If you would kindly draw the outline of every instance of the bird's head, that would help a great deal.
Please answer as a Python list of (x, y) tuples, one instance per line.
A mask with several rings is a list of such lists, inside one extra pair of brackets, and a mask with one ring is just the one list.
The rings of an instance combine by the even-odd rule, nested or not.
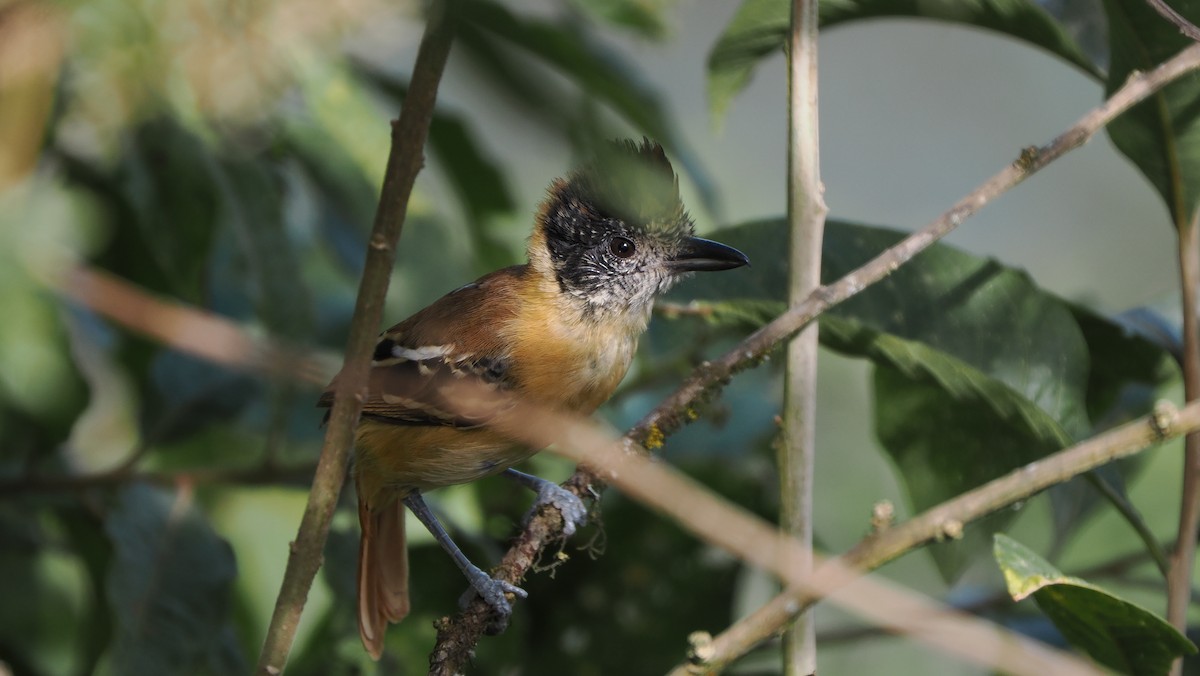
[(605, 147), (596, 158), (567, 177), (553, 182), (541, 209), (529, 249), (530, 263), (543, 274), (552, 275), (561, 292), (574, 300), (586, 315), (598, 317), (630, 313), (645, 317), (655, 297), (687, 272), (726, 270), (749, 264), (746, 256), (732, 247), (693, 236), (694, 226), (679, 197), (678, 180), (660, 145), (644, 139), (641, 144), (621, 140)]

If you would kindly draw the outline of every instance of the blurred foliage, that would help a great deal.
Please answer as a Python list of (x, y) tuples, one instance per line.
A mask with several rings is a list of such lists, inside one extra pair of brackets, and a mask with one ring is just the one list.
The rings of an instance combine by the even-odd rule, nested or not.
[[(399, 108), (408, 80), (396, 51), (412, 52), (419, 8), (366, 0), (230, 3), (199, 0), (12, 0), (0, 3), (0, 366), (0, 667), (21, 674), (243, 674), (260, 646), (320, 436), (312, 389), (228, 371), (167, 348), (62, 297), (81, 261), (153, 293), (230, 318), (252, 333), (286, 337), (290, 344), (335, 351), (343, 345), (389, 138), (387, 121)], [(1049, 294), (1019, 270), (941, 244), (822, 319), (821, 340), (831, 351), (870, 365), (874, 429), (882, 446), (876, 465), (895, 476), (910, 500), (901, 513), (923, 509), (1067, 444), (1140, 415), (1177, 379), (1170, 342), (1138, 327), (1175, 326), (1151, 313), (1115, 320)], [(497, 110), (438, 110), (430, 135), (430, 168), (410, 207), (388, 314), (411, 309), (483, 271), (518, 261), (533, 205), (520, 203), (512, 183), (514, 163), (494, 156), (476, 117), (499, 113), (583, 157), (602, 139), (642, 133), (663, 143), (706, 210), (719, 204), (719, 192), (624, 40), (692, 40), (672, 32), (674, 3), (663, 0), (562, 0), (538, 11), (498, 1), (464, 0), (455, 75), (486, 88)], [(531, 577), (509, 632), (479, 644), (478, 673), (660, 673), (680, 660), (691, 630), (718, 631), (773, 591), (736, 562), (611, 491), (601, 503), (602, 519), (561, 549), (568, 562)], [(692, 368), (782, 310), (786, 275), (782, 219), (726, 227), (713, 235), (750, 253), (755, 267), (685, 282), (671, 296), (698, 310), (655, 319), (633, 374), (605, 414), (620, 424), (632, 423)], [(288, 672), (300, 674), (420, 673), (435, 635), (431, 622), (452, 610), (465, 582), (439, 549), (412, 526), (413, 616), (388, 635), (388, 651), (378, 665), (366, 658), (355, 631), (354, 584), (357, 526), (348, 495), (327, 547), (325, 568), (306, 610)], [(667, 450), (668, 457), (723, 496), (770, 520), (779, 502), (772, 467), (780, 384), (771, 362), (739, 377)], [(1193, 205), (1195, 79), (1179, 83), (1113, 125), (1112, 139), (1157, 188), (1178, 222)], [(979, 0), (952, 8), (944, 3), (825, 2), (820, 9), (826, 26), (889, 15), (950, 21), (1009, 34), (1098, 78), (1106, 77), (1053, 15), (1025, 0)], [(713, 111), (719, 116), (762, 58), (780, 49), (788, 2), (745, 0), (714, 47), (708, 64)], [(430, 496), (473, 559), (495, 560), (529, 497), (491, 480)], [(1134, 0), (1112, 0), (1109, 90), (1185, 44)], [(833, 281), (903, 237), (895, 229), (830, 221), (822, 278)], [(1086, 483), (1055, 488), (1045, 526), (1053, 554), (1110, 506)], [(1012, 524), (1016, 509), (968, 526), (965, 539), (929, 548), (949, 584), (991, 551), (991, 534)], [(1103, 470), (1119, 498), (1143, 463), (1132, 460)], [(536, 458), (534, 468), (560, 479), (568, 470), (554, 459)], [(1160, 655), (1133, 659), (1131, 671), (1161, 665)], [(1004, 606), (996, 618), (1016, 625), (1022, 612)], [(1100, 555), (1115, 557), (1127, 550), (1115, 543)], [(1063, 612), (1038, 600), (1056, 623)]]

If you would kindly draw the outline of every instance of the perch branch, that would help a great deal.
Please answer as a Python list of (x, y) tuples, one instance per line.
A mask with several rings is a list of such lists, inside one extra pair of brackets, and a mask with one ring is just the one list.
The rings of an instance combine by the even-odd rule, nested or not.
[(453, 38), (453, 13), (446, 2), (433, 2), (413, 68), (412, 79), (398, 120), (392, 125), (391, 148), (348, 339), (344, 365), (329, 420), (326, 437), (296, 540), (292, 543), (282, 584), (255, 673), (261, 676), (274, 676), (283, 671), (309, 590), (320, 567), (325, 541), (346, 473), (349, 457), (366, 387), (371, 353), (382, 318), (383, 306), (412, 187), (425, 159), (423, 154), (441, 77)]

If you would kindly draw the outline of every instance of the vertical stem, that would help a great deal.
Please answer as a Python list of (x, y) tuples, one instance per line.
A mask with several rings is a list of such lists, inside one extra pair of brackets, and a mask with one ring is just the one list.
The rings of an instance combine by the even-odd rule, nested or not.
[[(826, 207), (823, 200), (819, 171), (817, 72), (817, 0), (793, 0), (788, 47), (789, 108), (788, 149), (788, 207), (790, 231), (789, 304), (796, 305), (803, 302), (820, 283), (820, 262)], [(811, 574), (812, 499), (815, 434), (817, 355), (817, 325), (813, 323), (797, 335), (788, 346), (784, 398), (784, 434), (779, 453), (781, 500), (780, 524), (783, 531), (799, 540), (810, 553), (800, 563), (801, 575)], [(787, 676), (805, 676), (816, 673), (815, 633), (811, 613), (803, 613), (784, 633), (784, 669)]]
[(310, 587), (323, 561), (323, 549), (345, 477), (370, 366), (369, 359), (382, 318), (383, 306), (413, 183), (424, 162), (424, 152), (438, 87), (449, 53), (453, 31), (451, 0), (433, 1), (399, 120), (392, 124), (392, 143), (350, 330), (343, 369), (337, 380), (337, 389), (325, 440), (298, 533), (292, 544), (280, 590), (255, 673), (261, 676), (276, 676), (284, 670)]
[[(1168, 621), (1183, 633), (1187, 627), (1187, 611), (1191, 597), (1191, 586), (1198, 528), (1200, 524), (1200, 434), (1192, 433), (1185, 437), (1185, 451), (1183, 492), (1176, 549), (1173, 554), (1168, 579)], [(1196, 236), (1200, 228), (1200, 208), (1191, 223), (1181, 223), (1179, 229), (1179, 259), (1182, 299), (1184, 353), (1183, 366), (1185, 398), (1188, 402), (1200, 399), (1200, 327), (1197, 322), (1197, 297), (1200, 284), (1200, 250)], [(1172, 671), (1176, 676), (1182, 672), (1182, 658), (1175, 662)]]

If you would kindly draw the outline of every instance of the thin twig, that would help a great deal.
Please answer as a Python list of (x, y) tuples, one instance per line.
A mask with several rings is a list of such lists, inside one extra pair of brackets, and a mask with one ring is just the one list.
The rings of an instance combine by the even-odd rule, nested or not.
[[(1191, 47), (1154, 69), (1130, 78), (1117, 92), (1046, 146), (1025, 148), (1018, 159), (974, 190), (936, 220), (833, 284), (817, 289), (805, 303), (792, 308), (742, 341), (739, 345), (715, 361), (701, 365), (686, 381), (627, 433), (626, 438), (652, 450), (661, 446), (663, 439), (693, 419), (696, 404), (711, 396), (738, 371), (748, 368), (825, 311), (887, 276), (957, 227), (986, 204), (1058, 158), (1085, 143), (1111, 120), (1184, 74), (1200, 68), (1200, 45)], [(454, 619), (446, 618), (438, 623), (438, 638), (434, 653), (441, 668), (432, 673), (455, 674), (469, 661), (473, 648), (488, 626), (489, 607), (477, 601)], [(496, 570), (497, 576), (510, 581), (520, 580), (540, 557), (544, 547), (562, 537), (561, 520), (558, 510), (544, 509), (528, 522), (516, 538)], [(563, 486), (585, 499), (594, 499), (600, 479), (582, 467)]]
[[(801, 305), (820, 285), (822, 242), (827, 209), (822, 194), (819, 166), (817, 0), (793, 0), (787, 48), (789, 105), (788, 144), (788, 214), (790, 238), (789, 282), (789, 306)], [(818, 325), (813, 322), (788, 343), (784, 385), (783, 434), (778, 449), (781, 530), (799, 542), (808, 554), (796, 562), (796, 573), (805, 577), (812, 572), (813, 498), (817, 385)], [(783, 635), (783, 665), (786, 676), (807, 676), (816, 672), (815, 626), (809, 613), (799, 615)]]
[[(1156, 443), (1200, 429), (1200, 402), (1195, 402), (1178, 411), (1164, 403), (1152, 414), (1029, 464), (926, 511), (904, 523), (866, 538), (838, 559), (839, 565), (863, 571), (870, 571), (927, 542), (959, 536), (966, 524), (1103, 464), (1132, 455)], [(809, 607), (819, 599), (810, 590), (794, 584), (749, 616), (734, 624), (714, 639), (711, 648), (712, 657), (699, 673), (687, 666), (677, 667), (672, 675), (715, 672), (779, 630), (793, 615)]]
[(1195, 41), (1200, 41), (1200, 29), (1164, 2), (1164, 0), (1146, 0), (1149, 5), (1161, 16), (1179, 28), (1180, 32), (1187, 37)]
[(296, 541), (292, 543), (281, 588), (257, 667), (259, 676), (272, 676), (283, 672), (308, 592), (321, 565), (323, 549), (345, 476), (368, 376), (369, 360), (382, 318), (383, 307), (398, 240), (402, 230), (413, 183), (424, 162), (423, 152), (433, 112), (438, 86), (452, 43), (454, 14), (447, 2), (433, 2), (413, 68), (411, 83), (398, 121), (393, 124), (389, 157), (347, 344), (346, 355), (329, 421), (326, 437)]
[[(665, 515), (706, 542), (725, 549), (748, 564), (772, 572), (794, 589), (802, 590), (808, 605), (822, 597), (895, 633), (903, 634), (937, 649), (991, 669), (1013, 674), (1098, 674), (1102, 672), (1080, 658), (1064, 653), (876, 578), (864, 577), (858, 569), (871, 551), (893, 557), (943, 533), (950, 519), (961, 525), (1024, 498), (1031, 485), (1041, 489), (1190, 429), (1200, 428), (1200, 402), (1182, 412), (1162, 409), (1157, 416), (1143, 419), (1027, 467), (998, 482), (1003, 488), (976, 492), (950, 502), (892, 531), (885, 531), (867, 551), (818, 562), (813, 574), (801, 575), (795, 563), (812, 552), (764, 520), (722, 498), (664, 462), (657, 462), (626, 439), (618, 439), (591, 420), (553, 411), (525, 402), (517, 402), (490, 425), (507, 437), (538, 447), (554, 443), (554, 452), (589, 467), (599, 477), (645, 505)], [(685, 666), (678, 673), (690, 673)]]
[(234, 369), (310, 385), (327, 383), (332, 371), (328, 358), (287, 345), (279, 341), (254, 336), (237, 323), (208, 311), (157, 296), (106, 271), (78, 263), (59, 279), (41, 278), (42, 282), (64, 296), (106, 317), (186, 354)]
[(1169, 558), (1166, 552), (1161, 546), (1157, 538), (1136, 508), (1126, 495), (1115, 487), (1097, 472), (1091, 472), (1084, 477), (1093, 488), (1108, 501), (1134, 530), (1148, 553), (1165, 579), (1169, 576)]
[[(1186, 630), (1198, 528), (1200, 524), (1200, 434), (1193, 434), (1186, 437), (1181, 505), (1176, 547), (1173, 553), (1168, 577), (1167, 620), (1181, 632)], [(1179, 223), (1177, 230), (1183, 325), (1183, 360), (1184, 394), (1187, 401), (1200, 400), (1200, 332), (1197, 303), (1200, 299), (1200, 209), (1190, 223)], [(1182, 660), (1176, 660), (1172, 670), (1176, 675), (1182, 670)]]

